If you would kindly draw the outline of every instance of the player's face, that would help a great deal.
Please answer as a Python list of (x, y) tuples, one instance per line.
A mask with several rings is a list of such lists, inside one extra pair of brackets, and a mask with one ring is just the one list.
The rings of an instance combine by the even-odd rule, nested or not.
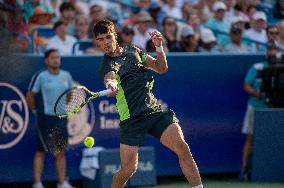
[(117, 37), (116, 33), (109, 32), (104, 34), (99, 34), (96, 38), (96, 43), (99, 49), (105, 53), (107, 54), (111, 54), (111, 53), (115, 52), (117, 45)]
[(58, 52), (52, 52), (45, 61), (46, 61), (47, 66), (53, 69), (56, 69), (60, 67), (61, 63), (61, 61), (60, 56)]

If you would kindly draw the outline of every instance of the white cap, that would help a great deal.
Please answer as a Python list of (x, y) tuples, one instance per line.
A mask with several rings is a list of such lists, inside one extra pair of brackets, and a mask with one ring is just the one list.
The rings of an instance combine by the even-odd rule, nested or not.
[(213, 32), (209, 29), (207, 28), (205, 28), (201, 30), (201, 39), (203, 43), (207, 43), (214, 42), (216, 41), (216, 37), (215, 37)]
[(267, 21), (266, 14), (264, 12), (260, 11), (256, 11), (253, 15), (253, 19), (256, 20), (262, 19), (263, 20), (266, 22)]
[(220, 10), (226, 10), (227, 8), (225, 4), (223, 3), (225, 2), (220, 1), (216, 1), (213, 6), (213, 10), (215, 11)]
[(190, 35), (194, 35), (194, 31), (192, 27), (188, 25), (187, 25), (183, 27), (181, 31), (181, 36), (186, 37)]
[(234, 24), (240, 22), (245, 22), (243, 18), (244, 17), (238, 16), (234, 16), (231, 20), (231, 24)]

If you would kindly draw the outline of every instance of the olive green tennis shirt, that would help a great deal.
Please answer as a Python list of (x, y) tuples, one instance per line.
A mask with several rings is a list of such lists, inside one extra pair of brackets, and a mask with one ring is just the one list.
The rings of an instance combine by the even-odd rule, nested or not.
[(116, 97), (116, 104), (118, 112), (120, 116), (120, 120), (123, 121), (133, 117), (145, 116), (152, 113), (162, 111), (160, 105), (157, 104), (157, 100), (151, 91), (153, 86), (154, 80), (152, 75), (149, 69), (145, 68), (143, 65), (147, 57), (147, 55), (139, 49), (135, 47), (131, 46), (127, 46), (122, 49), (122, 53), (120, 56), (112, 57), (105, 55), (103, 61), (100, 66), (100, 72), (103, 77), (110, 71), (114, 71), (116, 75), (116, 79), (118, 83), (118, 93)]

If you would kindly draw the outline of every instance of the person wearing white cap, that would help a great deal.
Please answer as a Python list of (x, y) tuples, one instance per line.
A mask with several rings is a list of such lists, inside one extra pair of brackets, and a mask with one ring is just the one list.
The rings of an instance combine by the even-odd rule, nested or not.
[(188, 25), (184, 27), (183, 27), (181, 31), (181, 43), (180, 52), (198, 52), (198, 41), (196, 39), (194, 31), (192, 27)]
[[(222, 32), (228, 33), (229, 31), (229, 27), (224, 22), (224, 17), (226, 9), (226, 5), (221, 1), (216, 1), (213, 6), (214, 16), (213, 18), (209, 19), (209, 20), (205, 25), (205, 27), (209, 28), (212, 30), (216, 30)], [(218, 43), (223, 46), (229, 41), (229, 37), (224, 35), (218, 34), (216, 35)]]
[(216, 42), (216, 37), (215, 37), (213, 32), (209, 29), (207, 28), (205, 28), (201, 30), (201, 36), (200, 34), (201, 40), (201, 46), (199, 46), (199, 52), (206, 52), (215, 53), (219, 53), (223, 50), (222, 49)]
[[(251, 28), (246, 31), (245, 31), (244, 35), (245, 37), (255, 41), (258, 42), (262, 43), (266, 43), (267, 41), (267, 37), (265, 29), (266, 27), (266, 17), (265, 13), (260, 11), (257, 11), (253, 14), (252, 19), (253, 19), (252, 22)], [(258, 50), (257, 47), (258, 46), (255, 46), (256, 50)]]

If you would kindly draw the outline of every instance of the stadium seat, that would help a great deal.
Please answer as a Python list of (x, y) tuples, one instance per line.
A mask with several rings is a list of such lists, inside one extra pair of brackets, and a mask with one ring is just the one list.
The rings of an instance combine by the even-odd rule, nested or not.
[(92, 40), (89, 40), (85, 41), (87, 40), (81, 41), (80, 40), (78, 41), (73, 45), (72, 54), (75, 55), (76, 55), (76, 52), (80, 51), (84, 51), (89, 48), (93, 46)]
[(54, 36), (55, 34), (55, 30), (54, 32), (53, 28), (47, 27), (35, 27), (34, 29), (33, 27), (31, 34), (32, 47), (33, 53), (35, 48), (34, 44), (35, 46), (34, 41), (34, 33), (37, 32), (38, 37), (50, 38)]

